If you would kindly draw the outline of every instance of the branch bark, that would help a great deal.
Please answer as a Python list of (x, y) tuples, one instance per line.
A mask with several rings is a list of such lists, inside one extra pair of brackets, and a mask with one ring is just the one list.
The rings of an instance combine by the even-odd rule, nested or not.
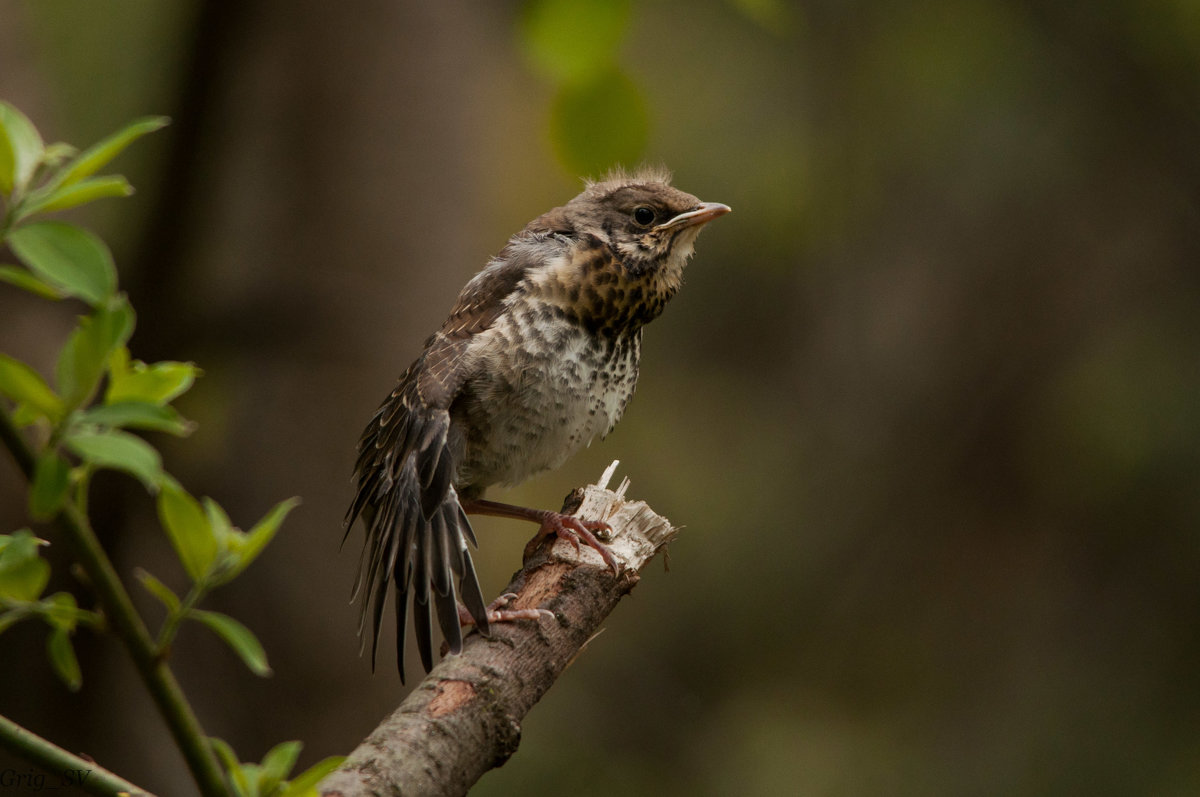
[(517, 594), (510, 608), (549, 610), (555, 619), (495, 624), (489, 639), (473, 633), (467, 638), (462, 655), (446, 657), (351, 754), (340, 768), (320, 784), (321, 797), (357, 797), (361, 795), (463, 795), (485, 772), (504, 763), (518, 749), (521, 721), (586, 645), (615, 606), (640, 581), (640, 571), (678, 532), (666, 519), (654, 513), (644, 502), (625, 500), (626, 479), (615, 492), (606, 488), (618, 463), (612, 463), (597, 484), (575, 490), (562, 510), (590, 520), (605, 520), (613, 527), (608, 546), (624, 569), (614, 576), (595, 551), (585, 546), (577, 553), (570, 543), (559, 539), (551, 548), (543, 547), (516, 575), (505, 591)]

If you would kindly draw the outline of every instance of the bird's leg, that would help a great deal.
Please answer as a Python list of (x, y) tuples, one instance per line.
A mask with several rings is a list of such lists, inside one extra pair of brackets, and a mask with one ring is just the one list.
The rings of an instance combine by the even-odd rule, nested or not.
[(619, 573), (619, 567), (610, 550), (599, 541), (593, 532), (611, 530), (611, 526), (603, 521), (582, 520), (570, 515), (552, 511), (528, 508), (480, 499), (461, 501), (465, 513), (488, 515), (525, 520), (541, 524), (539, 532), (525, 548), (524, 556), (527, 560), (542, 542), (551, 534), (570, 541), (579, 552), (581, 540), (598, 552), (606, 564), (615, 573)]
[[(515, 593), (504, 593), (486, 607), (486, 615), (489, 623), (509, 622), (528, 619), (537, 620), (545, 617), (553, 620), (553, 613), (544, 609), (500, 609), (519, 596)], [(476, 622), (464, 605), (459, 602), (458, 607), (459, 623), (463, 626), (472, 625)]]
[[(554, 613), (545, 609), (506, 609), (500, 608), (518, 597), (517, 593), (505, 593), (487, 605), (485, 610), (487, 620), (489, 624), (527, 620), (554, 619)], [(464, 627), (475, 625), (475, 620), (466, 606), (459, 602), (457, 608), (459, 625)], [(446, 656), (450, 651), (449, 642), (443, 641), (441, 648), (441, 656)]]

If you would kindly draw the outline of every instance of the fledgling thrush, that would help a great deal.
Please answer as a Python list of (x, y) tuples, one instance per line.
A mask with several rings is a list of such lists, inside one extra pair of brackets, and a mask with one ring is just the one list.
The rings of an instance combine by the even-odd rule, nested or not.
[(617, 173), (587, 186), (578, 197), (528, 223), (464, 288), (450, 314), (367, 425), (360, 442), (356, 470), (357, 491), (346, 517), (347, 532), (361, 514), (367, 532), (356, 590), (366, 582), (359, 633), (372, 607), (373, 667), (388, 584), (395, 584), (398, 660), (402, 682), (408, 596), (411, 591), (414, 629), (422, 664), (428, 673), (433, 659), (432, 611), (452, 653), (462, 650), (462, 622), (473, 623), (485, 635), (491, 622), (538, 616), (536, 611), (503, 611), (485, 604), (466, 543), (477, 544), (466, 513), (522, 518), (542, 524), (533, 545), (551, 533), (594, 547), (615, 571), (615, 560), (593, 533), (608, 526), (550, 511), (511, 506), (481, 499), (488, 485), (514, 485), (535, 473), (561, 465), (574, 452), (614, 428), (632, 395), (638, 375), (642, 327), (657, 317), (679, 287), (697, 235), (706, 223), (730, 210), (725, 204), (704, 202), (671, 186), (666, 172), (645, 169), (632, 174)]

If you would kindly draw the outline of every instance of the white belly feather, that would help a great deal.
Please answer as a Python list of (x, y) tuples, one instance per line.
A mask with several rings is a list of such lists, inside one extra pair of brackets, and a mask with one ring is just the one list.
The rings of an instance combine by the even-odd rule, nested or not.
[[(470, 383), (471, 398), (465, 408), (471, 419), (472, 438), (468, 438), (457, 478), (469, 484), (515, 484), (542, 470), (555, 468), (598, 436), (604, 436), (616, 425), (635, 387), (640, 346), (640, 331), (613, 341), (600, 341), (571, 325), (554, 325), (551, 332), (528, 317), (509, 315), (483, 334), (488, 339), (478, 352), (484, 365)], [(513, 345), (514, 340), (526, 340), (538, 338), (538, 346)]]

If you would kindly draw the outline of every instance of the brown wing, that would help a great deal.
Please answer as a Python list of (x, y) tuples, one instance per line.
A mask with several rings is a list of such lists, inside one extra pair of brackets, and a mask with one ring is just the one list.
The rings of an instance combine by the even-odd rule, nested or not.
[(347, 533), (358, 516), (362, 516), (367, 532), (354, 594), (365, 581), (367, 592), (363, 599), (359, 633), (365, 626), (368, 606), (372, 607), (372, 668), (375, 662), (383, 609), (389, 582), (396, 587), (398, 665), (402, 682), (408, 594), (411, 587), (415, 635), (425, 671), (432, 669), (432, 614), (435, 607), (438, 623), (453, 653), (461, 651), (462, 639), (457, 607), (457, 591), (482, 634), (488, 631), (485, 605), (466, 543), (477, 544), (452, 482), (457, 464), (450, 441), (450, 405), (477, 363), (469, 354), (473, 338), (492, 325), (505, 308), (507, 297), (518, 287), (530, 261), (518, 255), (512, 244), (467, 285), (441, 329), (427, 341), (425, 350), (373, 416), (361, 438), (356, 469), (357, 492), (346, 516)]

